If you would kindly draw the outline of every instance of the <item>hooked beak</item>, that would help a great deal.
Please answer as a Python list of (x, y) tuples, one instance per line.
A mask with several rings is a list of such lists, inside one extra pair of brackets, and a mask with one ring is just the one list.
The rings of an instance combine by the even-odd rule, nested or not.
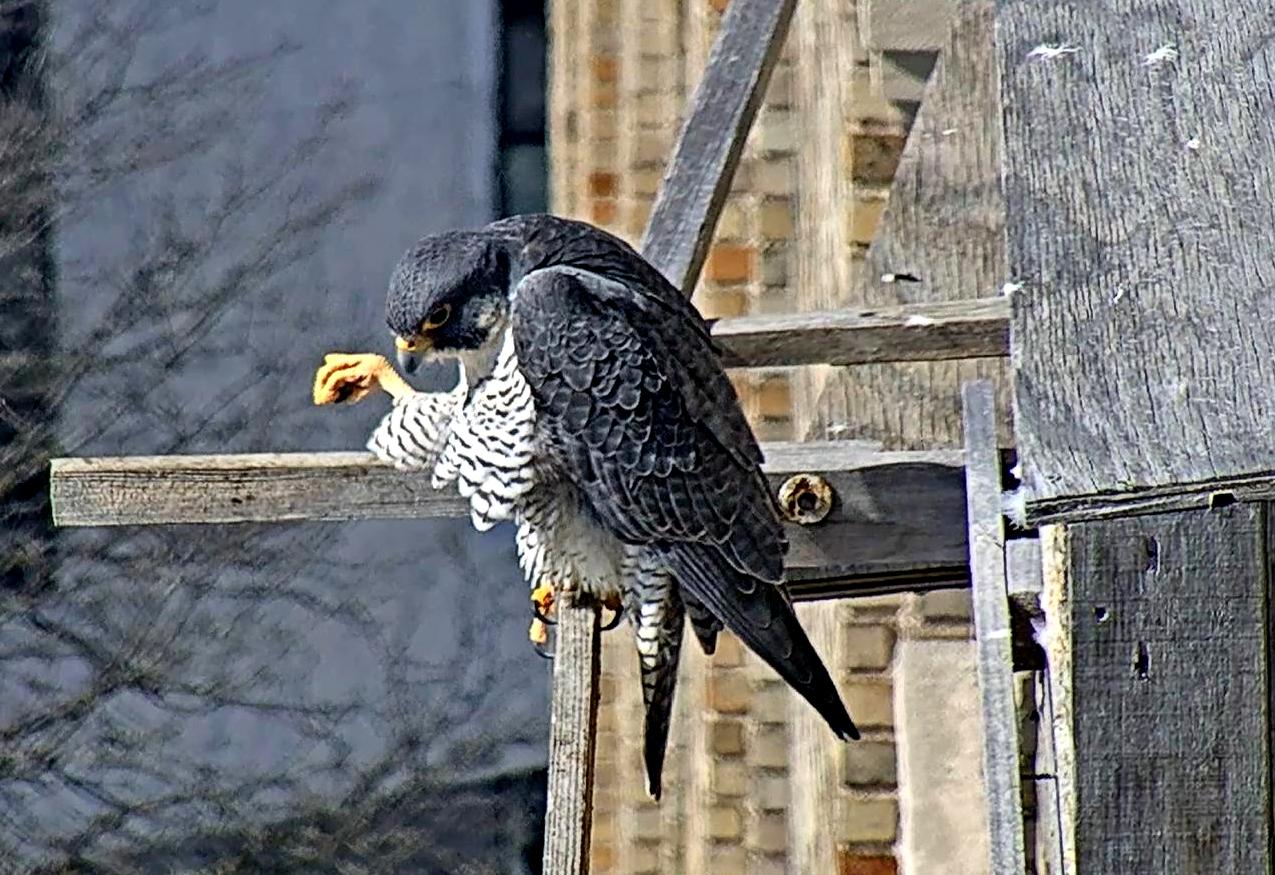
[(421, 359), (421, 353), (430, 347), (429, 339), (421, 335), (411, 338), (396, 337), (395, 342), (397, 362), (403, 371), (408, 374), (412, 374), (418, 369)]

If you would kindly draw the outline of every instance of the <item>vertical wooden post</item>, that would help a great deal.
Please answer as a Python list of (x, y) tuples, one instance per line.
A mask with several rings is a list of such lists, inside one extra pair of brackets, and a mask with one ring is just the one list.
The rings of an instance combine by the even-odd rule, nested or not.
[(598, 611), (590, 607), (565, 606), (560, 610), (556, 634), (549, 758), (548, 800), (545, 831), (544, 872), (556, 875), (584, 875), (588, 872), (592, 818), (594, 751), (599, 691), (600, 637)]
[[(661, 185), (642, 244), (643, 255), (687, 296), (693, 292), (741, 153), (784, 40), (797, 0), (735, 0), (725, 14), (706, 69)], [(545, 875), (583, 875), (589, 871), (594, 733), (597, 717), (600, 650), (597, 613), (593, 609), (566, 604), (559, 610), (554, 681), (549, 779), (549, 808), (543, 861)]]
[(992, 875), (1022, 875), (1025, 865), (1017, 716), (1014, 695), (1009, 606), (1001, 502), (1000, 464), (997, 443), (995, 392), (990, 381), (982, 380), (965, 384), (962, 389), (966, 460), (967, 516), (980, 692), (983, 706), (984, 779), (987, 796), (990, 862)]

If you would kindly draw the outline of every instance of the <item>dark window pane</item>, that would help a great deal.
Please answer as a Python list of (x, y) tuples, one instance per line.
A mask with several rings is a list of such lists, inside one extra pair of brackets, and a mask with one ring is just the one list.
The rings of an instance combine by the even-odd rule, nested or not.
[(505, 22), (503, 66), (504, 94), (502, 123), (507, 138), (520, 141), (529, 136), (543, 139), (546, 105), (545, 36), (543, 19), (521, 18)]
[(542, 212), (547, 209), (547, 173), (546, 150), (543, 145), (516, 145), (503, 149), (501, 167), (504, 210), (507, 214)]

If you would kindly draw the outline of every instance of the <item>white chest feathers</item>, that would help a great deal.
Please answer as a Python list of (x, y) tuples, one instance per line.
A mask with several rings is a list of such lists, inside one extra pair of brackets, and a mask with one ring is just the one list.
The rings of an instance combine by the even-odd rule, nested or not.
[(460, 495), (469, 500), (472, 524), (482, 532), (507, 519), (518, 522), (517, 545), (522, 569), (532, 586), (545, 581), (564, 588), (578, 587), (602, 594), (613, 591), (619, 583), (624, 550), (619, 541), (589, 520), (576, 489), (536, 463), (536, 413), (531, 392), (517, 365), (511, 336), (507, 333), (490, 375), (470, 393), (463, 362), (457, 388), (445, 393), (417, 393), (397, 400), (366, 444), (377, 457), (401, 469), (431, 469), (434, 489), (455, 483)]

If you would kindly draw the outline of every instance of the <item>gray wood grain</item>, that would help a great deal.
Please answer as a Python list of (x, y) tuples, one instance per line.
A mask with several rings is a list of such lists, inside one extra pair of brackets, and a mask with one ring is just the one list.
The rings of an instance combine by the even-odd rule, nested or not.
[(1227, 476), (1201, 482), (1185, 484), (1176, 483), (1129, 491), (1115, 491), (1092, 495), (1067, 496), (1031, 502), (1027, 506), (1026, 522), (1032, 526), (1063, 522), (1105, 519), (1196, 509), (1209, 509), (1236, 503), (1275, 500), (1275, 471), (1262, 470), (1238, 476)]
[[(869, 308), (996, 296), (1006, 280), (1003, 201), (1000, 193), (1001, 109), (994, 54), (992, 0), (958, 0), (951, 26), (896, 172), (890, 197), (858, 282), (837, 305)], [(827, 428), (848, 425), (848, 435), (877, 439), (895, 447), (916, 448), (961, 445), (960, 385), (970, 379), (989, 378), (997, 380), (1001, 436), (1010, 442), (1008, 385), (1001, 360), (976, 359), (968, 361), (868, 365), (839, 372), (822, 392), (811, 434), (827, 434)], [(903, 274), (917, 281), (898, 281)]]
[(967, 512), (979, 683), (983, 709), (984, 782), (987, 795), (990, 871), (994, 875), (1022, 875), (1025, 869), (1023, 817), (1021, 800), (1018, 716), (1015, 704), (1010, 621), (1002, 513), (1000, 468), (996, 440), (995, 390), (989, 380), (967, 383), (962, 389), (966, 451)]
[[(55, 523), (62, 526), (266, 522), (464, 516), (468, 505), (452, 492), (433, 491), (427, 474), (398, 471), (377, 462), (367, 453), (217, 455), (55, 459), (51, 479)], [(818, 473), (829, 481), (837, 498), (832, 511), (821, 524), (805, 527), (790, 525), (789, 569), (811, 571), (811, 592), (850, 591), (858, 584), (889, 583), (892, 587), (948, 585), (964, 580), (965, 556), (963, 461), (958, 452), (910, 453), (881, 452), (845, 441), (808, 444), (776, 443), (764, 445), (767, 473), (775, 490), (792, 473)]]
[(954, 360), (1007, 355), (1009, 302), (1004, 296), (971, 300), (945, 301), (781, 315), (747, 316), (715, 321), (711, 331), (727, 367), (823, 364), (845, 365), (881, 362)]
[(782, 46), (796, 5), (795, 0), (733, 0), (727, 9), (671, 160), (667, 166), (640, 250), (677, 287), (690, 294), (697, 280), (741, 153)]
[(548, 786), (543, 868), (546, 875), (584, 875), (589, 871), (592, 818), (594, 755), (599, 695), (600, 634), (597, 610), (592, 608), (564, 605), (555, 628), (555, 651), (552, 710), (549, 746)]
[(1270, 778), (1269, 567), (1267, 510), (1263, 505), (1239, 505), (1216, 511), (1200, 511), (1070, 525), (1068, 566), (1072, 583), (1072, 697), (1076, 779), (1075, 843), (1078, 872), (1258, 873), (1271, 871)]
[[(1003, 0), (997, 15), (1005, 132), (1010, 265), (1021, 290), (1012, 297), (1016, 427), (1030, 501), (1191, 484), (1275, 468), (1270, 438), (1275, 402), (1275, 337), (1267, 317), (1275, 302), (1275, 162), (1275, 6), (1265, 0), (1079, 0), (1063, 3)], [(1047, 60), (1031, 52), (1041, 45), (1065, 43), (1076, 50)]]

